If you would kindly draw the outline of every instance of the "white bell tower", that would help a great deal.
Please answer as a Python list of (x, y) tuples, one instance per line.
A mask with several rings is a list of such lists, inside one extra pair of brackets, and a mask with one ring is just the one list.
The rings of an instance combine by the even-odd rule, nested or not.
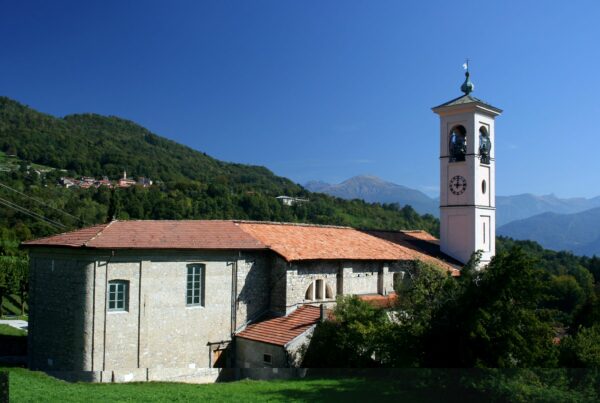
[(495, 134), (494, 120), (502, 111), (470, 95), (475, 87), (470, 81), (467, 65), (466, 78), (461, 88), (464, 95), (431, 109), (440, 116), (440, 245), (441, 251), (463, 263), (467, 262), (473, 253), (478, 250), (482, 251), (481, 266), (485, 266), (495, 254), (496, 221), (495, 216), (495, 150), (494, 146)]

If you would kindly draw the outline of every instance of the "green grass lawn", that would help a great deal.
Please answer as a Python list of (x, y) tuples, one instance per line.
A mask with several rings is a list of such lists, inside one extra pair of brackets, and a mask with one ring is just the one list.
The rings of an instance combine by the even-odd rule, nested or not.
[(8, 325), (4, 324), (0, 324), (0, 336), (26, 336), (27, 334), (26, 332), (20, 329), (17, 329)]
[(34, 372), (21, 368), (0, 368), (10, 372), (10, 402), (17, 402), (130, 402), (139, 401), (148, 402), (231, 401), (241, 402), (276, 401), (373, 401), (418, 402), (447, 400), (431, 391), (415, 390), (399, 390), (394, 382), (357, 379), (322, 379), (283, 381), (254, 381), (246, 380), (234, 382), (201, 385), (170, 383), (95, 384), (85, 383), (67, 383), (38, 372)]
[(423, 369), (421, 373), (401, 372), (384, 378), (372, 376), (367, 379), (359, 378), (305, 379), (297, 380), (257, 381), (245, 380), (234, 382), (198, 385), (194, 384), (147, 382), (122, 384), (68, 383), (51, 377), (43, 373), (15, 367), (4, 367), (0, 366), (0, 372), (5, 371), (9, 372), (10, 402), (174, 402), (216, 401), (221, 402), (305, 401), (316, 402), (365, 402), (369, 403), (390, 402), (459, 402), (463, 403), (488, 401), (553, 402), (598, 402), (599, 389), (597, 371), (568, 373), (563, 369), (484, 370), (487, 372), (459, 372), (461, 380), (450, 373), (450, 377), (442, 376), (450, 370), (441, 369), (431, 370)]

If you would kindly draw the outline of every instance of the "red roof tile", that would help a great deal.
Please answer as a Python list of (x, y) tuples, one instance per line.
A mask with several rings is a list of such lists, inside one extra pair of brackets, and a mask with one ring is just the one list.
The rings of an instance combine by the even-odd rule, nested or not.
[(301, 224), (213, 220), (183, 220), (179, 221), (159, 220), (134, 220), (130, 221), (117, 221), (22, 243), (25, 247), (46, 246), (112, 249), (175, 249), (210, 250), (246, 250), (271, 249), (288, 261), (315, 260), (375, 260), (386, 261), (409, 260), (420, 260), (436, 264), (448, 270), (458, 273), (457, 268), (449, 258), (439, 252), (439, 246), (435, 238), (423, 231), (362, 231), (347, 227), (342, 227)]
[(109, 224), (102, 225), (31, 241), (25, 242), (23, 246), (61, 246), (112, 249), (254, 249), (266, 249), (263, 244), (245, 232), (241, 230), (238, 223), (231, 221), (190, 220), (178, 221), (158, 220), (160, 221), (146, 220), (142, 221), (114, 221)]
[(287, 316), (274, 318), (255, 323), (248, 326), (244, 330), (237, 334), (237, 337), (275, 345), (284, 346), (316, 324), (320, 319), (320, 308), (315, 306), (308, 305), (304, 305)]
[(358, 295), (358, 298), (368, 303), (377, 308), (392, 308), (397, 300), (397, 296), (395, 292), (394, 292), (387, 295), (375, 294)]
[(241, 222), (240, 227), (249, 234), (283, 257), (288, 261), (307, 260), (332, 260), (336, 259), (353, 260), (412, 260), (413, 256), (410, 251), (395, 244), (349, 227), (340, 227), (299, 224), (266, 223), (256, 222)]
[(424, 262), (431, 263), (441, 267), (451, 272), (452, 276), (459, 276), (462, 264), (456, 260), (440, 251), (439, 240), (428, 233), (424, 231), (401, 231), (379, 230), (365, 230), (365, 232), (371, 235), (391, 242), (408, 251), (412, 255), (414, 260), (420, 260)]
[(99, 233), (105, 229), (110, 224), (102, 224), (78, 230), (60, 234), (37, 239), (31, 241), (23, 242), (23, 245), (27, 246), (31, 245), (35, 246), (39, 245), (52, 246), (82, 247), (87, 242), (95, 237)]

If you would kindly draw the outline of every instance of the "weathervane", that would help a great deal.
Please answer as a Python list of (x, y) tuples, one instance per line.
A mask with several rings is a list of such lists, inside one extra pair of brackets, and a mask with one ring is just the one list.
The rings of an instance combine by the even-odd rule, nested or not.
[(469, 60), (468, 57), (463, 65), (464, 70), (465, 68), (465, 80), (461, 87), (461, 91), (467, 95), (469, 95), (474, 89), (474, 84), (470, 81), (469, 76), (470, 76), (469, 69)]

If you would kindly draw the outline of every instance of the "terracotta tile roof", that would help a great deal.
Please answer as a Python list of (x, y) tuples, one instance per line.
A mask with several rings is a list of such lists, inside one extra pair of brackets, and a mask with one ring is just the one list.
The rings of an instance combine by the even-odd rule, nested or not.
[(308, 305), (304, 305), (285, 317), (278, 317), (261, 321), (247, 326), (244, 330), (237, 334), (237, 337), (280, 346), (284, 346), (291, 341), (306, 331), (320, 320), (320, 308), (315, 306)]
[(378, 230), (365, 230), (365, 232), (376, 237), (390, 241), (403, 248), (410, 251), (414, 259), (440, 266), (450, 271), (453, 276), (459, 276), (462, 263), (440, 251), (439, 240), (428, 233), (424, 231), (400, 231)]
[(392, 308), (396, 302), (397, 296), (395, 292), (393, 292), (387, 295), (375, 294), (358, 295), (358, 298), (370, 304), (375, 307), (380, 308)]
[(233, 221), (188, 220), (180, 221), (156, 220), (142, 220), (138, 221), (114, 221), (108, 224), (83, 229), (23, 243), (24, 246), (57, 246), (80, 247), (108, 249), (237, 249), (266, 249), (262, 243), (240, 229), (239, 224)]
[(224, 220), (183, 220), (179, 221), (159, 220), (133, 220), (131, 221), (117, 221), (22, 243), (25, 247), (45, 246), (111, 249), (186, 249), (209, 250), (247, 250), (270, 249), (282, 256), (286, 261), (317, 260), (374, 260), (385, 261), (408, 260), (420, 260), (436, 264), (451, 271), (462, 266), (439, 252), (439, 246), (436, 239), (424, 231), (362, 231), (347, 227), (300, 224), (259, 222)]
[(352, 228), (301, 224), (292, 224), (249, 222), (241, 222), (240, 227), (249, 234), (280, 255), (288, 261), (309, 260), (333, 260), (337, 259), (352, 260), (414, 260), (413, 255), (409, 249), (401, 247), (393, 243), (370, 235), (366, 233)]
[(88, 241), (93, 238), (99, 233), (105, 229), (109, 224), (102, 224), (78, 230), (60, 234), (37, 239), (31, 241), (23, 242), (24, 246), (35, 245), (58, 246), (77, 247), (83, 246)]

